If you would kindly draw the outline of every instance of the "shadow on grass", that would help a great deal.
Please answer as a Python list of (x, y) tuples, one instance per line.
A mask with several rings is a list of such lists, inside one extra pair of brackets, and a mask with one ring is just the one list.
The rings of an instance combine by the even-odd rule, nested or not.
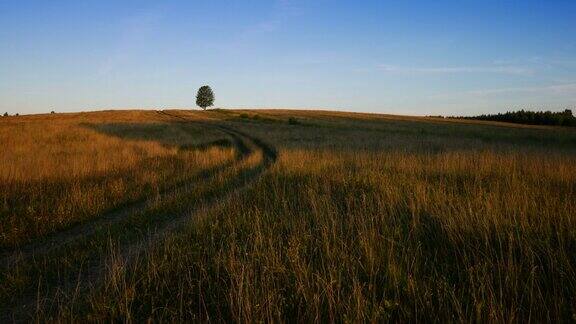
[(115, 123), (95, 124), (85, 123), (81, 126), (108, 136), (111, 136), (126, 140), (145, 141), (152, 141), (157, 142), (166, 147), (175, 147), (181, 150), (197, 150), (204, 151), (214, 147), (232, 147), (233, 145), (230, 139), (220, 132), (208, 129), (201, 125), (192, 122), (184, 124), (185, 123), (172, 122), (174, 123)]
[[(146, 124), (136, 123), (132, 124), (121, 123), (117, 124), (84, 124), (83, 126), (106, 134), (124, 139), (154, 141), (169, 147), (176, 147), (180, 150), (204, 151), (216, 147), (236, 147), (237, 151), (235, 159), (204, 170), (200, 170), (190, 175), (174, 178), (169, 182), (156, 187), (147, 184), (139, 187), (140, 193), (129, 197), (124, 201), (110, 205), (97, 214), (92, 214), (87, 211), (78, 211), (82, 216), (74, 221), (49, 231), (23, 238), (13, 242), (0, 241), (0, 265), (18, 250), (25, 255), (31, 255), (36, 251), (46, 247), (45, 243), (52, 240), (59, 244), (63, 241), (62, 237), (75, 237), (88, 231), (87, 227), (92, 227), (95, 222), (112, 223), (126, 215), (146, 207), (154, 197), (168, 195), (176, 190), (181, 190), (189, 186), (191, 182), (203, 181), (228, 168), (248, 155), (250, 151), (241, 140), (234, 138), (222, 138), (202, 143), (193, 143), (185, 142), (178, 144), (177, 137), (171, 136), (175, 129), (183, 129), (185, 133), (179, 132), (179, 137), (185, 136), (188, 131), (199, 131), (201, 126), (195, 125), (156, 124), (152, 123)], [(30, 203), (36, 199), (34, 195), (25, 191), (6, 200), (4, 206), (0, 210), (0, 217), (7, 217), (11, 214), (25, 214)], [(107, 183), (122, 180), (129, 182), (130, 175), (129, 170), (117, 172), (100, 174), (82, 178), (82, 183), (87, 186), (103, 186)], [(49, 188), (64, 192), (72, 186), (71, 182), (57, 179), (49, 179), (36, 182), (28, 182), (24, 185), (19, 183), (9, 183), (5, 187), (10, 190), (27, 187)], [(32, 217), (20, 217), (19, 221), (23, 227), (30, 228), (34, 225)], [(183, 161), (171, 159), (164, 161), (176, 163), (173, 167), (177, 169), (182, 168)], [(146, 168), (150, 161), (145, 159), (135, 168)], [(212, 135), (227, 136), (222, 133), (212, 131)], [(55, 195), (53, 199), (60, 199)]]
[[(147, 242), (159, 241), (182, 228), (185, 223), (194, 215), (200, 215), (208, 209), (217, 208), (225, 201), (233, 199), (252, 183), (258, 180), (260, 175), (267, 170), (276, 157), (276, 151), (255, 138), (229, 129), (228, 133), (234, 141), (239, 153), (238, 159), (230, 164), (237, 163), (242, 168), (226, 170), (228, 166), (223, 166), (218, 170), (211, 170), (197, 177), (206, 181), (199, 192), (192, 187), (168, 193), (162, 197), (143, 204), (138, 204), (119, 214), (111, 216), (101, 224), (106, 226), (96, 226), (91, 222), (89, 231), (79, 228), (70, 232), (65, 235), (70, 244), (66, 245), (61, 244), (56, 248), (36, 258), (43, 261), (43, 267), (30, 266), (17, 270), (33, 280), (19, 289), (25, 295), (34, 295), (34, 289), (46, 291), (48, 305), (44, 308), (49, 313), (55, 310), (51, 303), (58, 303), (61, 290), (67, 292), (72, 290), (85, 292), (94, 283), (104, 278), (106, 268), (107, 244), (113, 241), (123, 245), (118, 252), (128, 260), (132, 255), (135, 259), (144, 250), (148, 248)], [(253, 151), (244, 143), (247, 138), (264, 153), (264, 160), (256, 165), (244, 166), (239, 162)], [(0, 305), (9, 310), (19, 305), (28, 305), (27, 301), (34, 302), (34, 298), (0, 300)], [(16, 311), (8, 311), (7, 317), (3, 317), (0, 311), (0, 318), (26, 318), (25, 307), (20, 307)], [(59, 261), (68, 257), (70, 251), (75, 252), (75, 262), (68, 264)], [(226, 172), (232, 172), (229, 177), (218, 176), (218, 174), (226, 175)], [(60, 233), (59, 242), (64, 238)], [(219, 126), (225, 131), (225, 126)], [(77, 262), (81, 257), (83, 262)], [(80, 286), (81, 274), (83, 280)]]

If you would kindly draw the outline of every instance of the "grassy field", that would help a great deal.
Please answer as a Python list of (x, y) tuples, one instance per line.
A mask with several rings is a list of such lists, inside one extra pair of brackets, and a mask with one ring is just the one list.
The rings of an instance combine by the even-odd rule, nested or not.
[(0, 129), (0, 139), (4, 151), (0, 159), (0, 247), (10, 247), (39, 238), (77, 223), (96, 217), (106, 211), (155, 193), (163, 188), (186, 180), (198, 171), (231, 161), (234, 152), (225, 148), (211, 148), (205, 152), (187, 149), (205, 141), (216, 140), (219, 134), (190, 126), (174, 127), (152, 112), (128, 112), (124, 113), (111, 113), (78, 114), (58, 116), (7, 118)]
[(205, 112), (176, 110), (168, 111), (123, 111), (0, 118), (0, 232), (3, 270), (0, 279), (0, 307), (3, 321), (156, 321), (317, 322), (399, 321), (472, 322), (563, 322), (576, 320), (576, 131), (569, 129), (428, 118), (318, 111), (264, 110), (214, 110)]

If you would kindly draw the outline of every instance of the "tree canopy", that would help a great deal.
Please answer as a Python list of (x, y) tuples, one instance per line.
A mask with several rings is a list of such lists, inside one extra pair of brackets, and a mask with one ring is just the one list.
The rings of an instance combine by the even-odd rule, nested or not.
[(205, 86), (200, 87), (197, 94), (196, 99), (196, 104), (200, 107), (205, 110), (208, 107), (212, 106), (215, 100), (213, 91), (212, 90), (208, 85), (203, 85)]

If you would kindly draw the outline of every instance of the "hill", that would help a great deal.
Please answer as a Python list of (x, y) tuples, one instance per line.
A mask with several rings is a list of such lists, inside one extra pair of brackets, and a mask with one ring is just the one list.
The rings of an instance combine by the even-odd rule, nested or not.
[(203, 112), (186, 110), (150, 111), (119, 111), (21, 116), (0, 118), (0, 245), (1, 252), (0, 305), (3, 321), (17, 320), (56, 321), (287, 321), (567, 321), (573, 319), (576, 290), (576, 132), (572, 129), (478, 121), (321, 111), (273, 110), (217, 110)]

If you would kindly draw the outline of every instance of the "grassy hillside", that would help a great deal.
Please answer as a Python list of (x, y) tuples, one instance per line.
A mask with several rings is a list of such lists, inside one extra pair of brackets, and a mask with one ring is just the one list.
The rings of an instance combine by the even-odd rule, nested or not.
[(0, 158), (0, 192), (2, 199), (0, 214), (0, 247), (10, 247), (36, 239), (74, 224), (96, 217), (100, 214), (184, 181), (199, 171), (232, 161), (233, 155), (232, 148), (212, 147), (206, 150), (194, 150), (194, 145), (218, 140), (219, 134), (211, 130), (201, 129), (192, 125), (172, 125), (163, 117), (153, 112), (126, 112), (122, 113), (97, 113), (56, 116), (5, 118), (0, 129), (0, 138), (4, 153)]
[(205, 112), (179, 111), (129, 111), (0, 118), (0, 136), (6, 153), (0, 156), (0, 228), (3, 272), (0, 278), (0, 305), (4, 319), (131, 321), (157, 320), (264, 321), (494, 321), (569, 321), (576, 317), (576, 131), (500, 123), (316, 111), (264, 110), (217, 110)]

